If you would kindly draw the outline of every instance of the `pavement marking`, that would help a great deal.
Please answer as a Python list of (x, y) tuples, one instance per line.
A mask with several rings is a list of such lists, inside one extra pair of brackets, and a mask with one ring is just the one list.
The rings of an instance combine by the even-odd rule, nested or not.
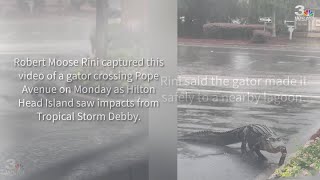
[(212, 53), (225, 54), (232, 54), (230, 53), (234, 54), (247, 55), (270, 55), (270, 54), (256, 53), (242, 52), (227, 52), (219, 51), (215, 51)]
[(294, 73), (291, 74), (287, 73), (285, 74), (281, 73), (280, 75), (284, 76), (284, 78), (274, 78), (275, 75), (279, 75), (280, 74), (276, 74), (262, 75), (252, 74), (248, 76), (243, 75), (235, 76), (230, 76), (214, 74), (209, 74), (189, 75), (178, 75), (177, 78), (179, 80), (190, 79), (192, 79), (190, 80), (199, 78), (200, 79), (204, 79), (209, 78), (207, 79), (215, 78), (222, 79), (222, 80), (226, 79), (230, 81), (231, 81), (234, 79), (246, 79), (251, 80), (260, 79), (264, 81), (265, 81), (268, 79), (279, 79), (283, 80), (287, 78), (302, 80), (305, 78), (305, 79), (307, 82), (307, 84), (320, 84), (320, 83), (319, 79), (311, 79), (311, 77), (305, 77), (308, 76), (315, 76), (319, 77), (320, 75), (320, 74), (298, 74), (298, 75)]
[(293, 57), (306, 58), (319, 58), (320, 60), (320, 56), (306, 56), (292, 55), (287, 55), (285, 56)]
[(320, 99), (320, 96), (305, 95), (299, 94), (280, 94), (272, 93), (262, 92), (264, 93), (256, 92), (251, 92), (245, 91), (247, 92), (237, 91), (230, 91), (218, 90), (214, 90), (196, 89), (189, 89), (179, 88), (176, 90), (181, 91), (201, 92), (212, 93), (217, 93), (234, 94), (247, 94), (249, 93), (255, 95), (275, 96), (296, 96), (298, 95), (303, 98)]
[[(269, 55), (273, 55), (271, 54), (256, 53), (242, 52), (227, 52), (219, 51), (215, 51), (212, 53), (225, 54), (232, 54), (230, 53), (234, 54), (247, 55), (263, 55), (261, 56)], [(320, 56), (309, 56), (293, 55), (284, 55), (287, 56), (291, 57), (304, 58), (319, 58), (320, 60)], [(303, 60), (307, 60), (309, 59), (305, 59)], [(278, 55), (281, 56), (283, 55)]]
[[(301, 52), (305, 53), (310, 52), (320, 53), (320, 50), (317, 51), (313, 50), (309, 51), (311, 50), (295, 50), (285, 49), (281, 49), (277, 48), (279, 49), (267, 48), (256, 48), (248, 47), (244, 47), (236, 46), (238, 47), (226, 46), (217, 46), (201, 45), (192, 45), (182, 44), (178, 44), (178, 46), (187, 47), (198, 47), (215, 48), (221, 48), (232, 49), (236, 49), (253, 50), (257, 50), (272, 51), (276, 51), (293, 52)], [(296, 48), (300, 48), (302, 47), (298, 47)]]

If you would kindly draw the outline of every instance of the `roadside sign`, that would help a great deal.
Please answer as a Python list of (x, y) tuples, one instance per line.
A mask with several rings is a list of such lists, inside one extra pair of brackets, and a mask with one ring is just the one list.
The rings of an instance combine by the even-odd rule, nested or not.
[(295, 29), (295, 27), (293, 26), (288, 26), (288, 30), (290, 34), (289, 35), (289, 39), (292, 40), (292, 36), (293, 32)]
[(264, 24), (264, 31), (266, 31), (267, 22), (268, 23), (272, 23), (271, 17), (259, 17), (259, 22), (263, 22)]
[(287, 27), (288, 29), (289, 34), (290, 32), (289, 36), (289, 39), (292, 40), (293, 31), (296, 29), (296, 21), (291, 21), (285, 20), (284, 23)]
[(287, 27), (292, 26), (294, 26), (296, 30), (296, 21), (293, 21), (285, 20), (284, 23)]
[(260, 17), (259, 20), (259, 22), (272, 23), (272, 21), (271, 17)]
[(291, 34), (294, 30), (294, 26), (288, 26), (288, 30)]
[(284, 24), (288, 25), (292, 25), (296, 22), (294, 21), (290, 21), (286, 20), (285, 19)]

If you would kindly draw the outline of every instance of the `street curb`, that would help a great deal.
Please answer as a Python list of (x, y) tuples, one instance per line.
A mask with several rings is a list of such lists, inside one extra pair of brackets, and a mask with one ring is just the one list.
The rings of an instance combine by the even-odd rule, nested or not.
[(283, 47), (288, 47), (305, 48), (320, 49), (320, 43), (316, 45), (315, 47), (313, 43), (309, 44), (307, 43), (309, 42), (285, 42), (279, 43), (270, 41), (270, 42), (263, 44), (258, 44), (252, 43), (249, 41), (225, 40), (197, 39), (178, 39), (177, 43), (179, 44), (177, 45), (192, 46), (209, 46), (207, 47), (216, 46), (224, 46), (222, 45), (238, 47), (236, 46), (255, 47), (269, 48), (276, 47), (274, 48)]

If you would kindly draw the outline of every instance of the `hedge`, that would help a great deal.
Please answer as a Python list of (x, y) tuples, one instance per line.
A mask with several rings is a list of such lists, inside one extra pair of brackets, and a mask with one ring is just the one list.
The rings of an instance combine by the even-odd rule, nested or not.
[[(208, 38), (227, 39), (246, 39), (248, 40), (252, 38), (254, 29), (255, 30), (264, 30), (264, 25), (256, 24), (252, 24), (244, 25), (240, 24), (224, 23), (208, 23), (203, 26), (203, 30), (206, 37)], [(269, 27), (267, 27), (267, 31), (271, 32), (272, 29)]]
[(270, 32), (266, 32), (262, 30), (255, 30), (254, 29), (253, 34), (251, 41), (254, 43), (264, 43), (268, 41), (271, 37), (271, 33)]

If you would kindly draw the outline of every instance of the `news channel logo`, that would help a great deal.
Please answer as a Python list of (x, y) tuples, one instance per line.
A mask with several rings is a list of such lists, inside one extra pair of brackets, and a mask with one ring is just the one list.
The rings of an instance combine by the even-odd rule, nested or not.
[(294, 8), (296, 9), (295, 14), (296, 15), (295, 18), (296, 21), (307, 21), (313, 18), (314, 18), (315, 15), (313, 10), (309, 8), (304, 8), (306, 7), (302, 5), (298, 5)]
[(0, 169), (0, 176), (18, 176), (24, 174), (24, 168), (22, 164), (14, 159), (10, 159), (6, 160), (1, 166)]

